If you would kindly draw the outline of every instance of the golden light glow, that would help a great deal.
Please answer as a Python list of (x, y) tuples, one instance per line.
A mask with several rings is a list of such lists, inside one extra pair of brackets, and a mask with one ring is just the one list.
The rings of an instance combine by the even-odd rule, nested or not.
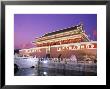
[(75, 50), (88, 49), (96, 49), (97, 45), (96, 47), (97, 44), (83, 44), (79, 45), (73, 45), (66, 47), (68, 46), (62, 46), (57, 48), (57, 52), (58, 51), (71, 50)]

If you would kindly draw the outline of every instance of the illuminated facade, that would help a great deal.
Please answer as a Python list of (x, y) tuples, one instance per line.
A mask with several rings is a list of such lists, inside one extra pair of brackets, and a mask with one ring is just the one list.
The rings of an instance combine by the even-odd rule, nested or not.
[(24, 49), (20, 50), (20, 54), (23, 55), (35, 56), (39, 58), (49, 57), (50, 58), (60, 58), (58, 57), (65, 58), (69, 58), (73, 55), (76, 55), (78, 57), (83, 54), (87, 54), (91, 56), (96, 56), (96, 54), (97, 42), (95, 41), (90, 41), (90, 40), (87, 35), (86, 35), (82, 24), (72, 27), (65, 28), (54, 32), (48, 33), (38, 38), (37, 37), (33, 43), (36, 45), (36, 48)]
[(47, 46), (58, 45), (64, 44), (75, 43), (82, 42), (86, 42), (90, 41), (88, 38), (88, 37), (85, 33), (83, 29), (83, 28), (82, 24), (72, 27), (70, 27), (57, 31), (45, 34), (44, 36), (37, 38), (36, 39), (34, 43), (35, 43), (37, 47)]

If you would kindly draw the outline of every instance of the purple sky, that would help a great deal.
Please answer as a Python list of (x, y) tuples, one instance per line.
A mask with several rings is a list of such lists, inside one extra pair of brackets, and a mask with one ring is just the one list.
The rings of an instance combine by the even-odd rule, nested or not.
[(61, 29), (68, 27), (69, 27), (80, 24), (81, 23), (83, 23), (84, 27), (85, 30), (87, 34), (90, 38), (92, 40), (96, 40), (97, 38), (97, 36), (93, 34), (97, 32), (96, 29), (97, 31), (97, 15), (95, 14), (15, 14), (14, 17), (14, 45), (15, 49), (17, 49), (28, 48), (33, 47), (31, 43), (31, 42), (35, 40), (35, 37), (39, 37), (45, 34), (46, 33), (51, 32), (56, 30)]

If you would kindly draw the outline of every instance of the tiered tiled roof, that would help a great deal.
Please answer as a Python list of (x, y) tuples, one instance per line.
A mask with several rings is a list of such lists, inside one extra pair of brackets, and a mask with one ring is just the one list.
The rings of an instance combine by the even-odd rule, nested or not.
[(48, 33), (41, 37), (43, 37), (53, 35), (59, 33), (65, 32), (73, 30), (74, 30), (78, 29), (76, 28), (82, 25), (81, 24), (76, 26), (65, 28), (63, 30), (59, 30), (54, 32)]

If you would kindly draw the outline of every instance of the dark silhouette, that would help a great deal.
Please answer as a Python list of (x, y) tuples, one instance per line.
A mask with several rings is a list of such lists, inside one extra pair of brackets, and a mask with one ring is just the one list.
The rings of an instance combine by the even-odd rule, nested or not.
[(19, 50), (21, 49), (14, 49), (14, 55), (15, 53), (19, 54)]
[(17, 64), (14, 64), (14, 74), (16, 74), (19, 69)]

